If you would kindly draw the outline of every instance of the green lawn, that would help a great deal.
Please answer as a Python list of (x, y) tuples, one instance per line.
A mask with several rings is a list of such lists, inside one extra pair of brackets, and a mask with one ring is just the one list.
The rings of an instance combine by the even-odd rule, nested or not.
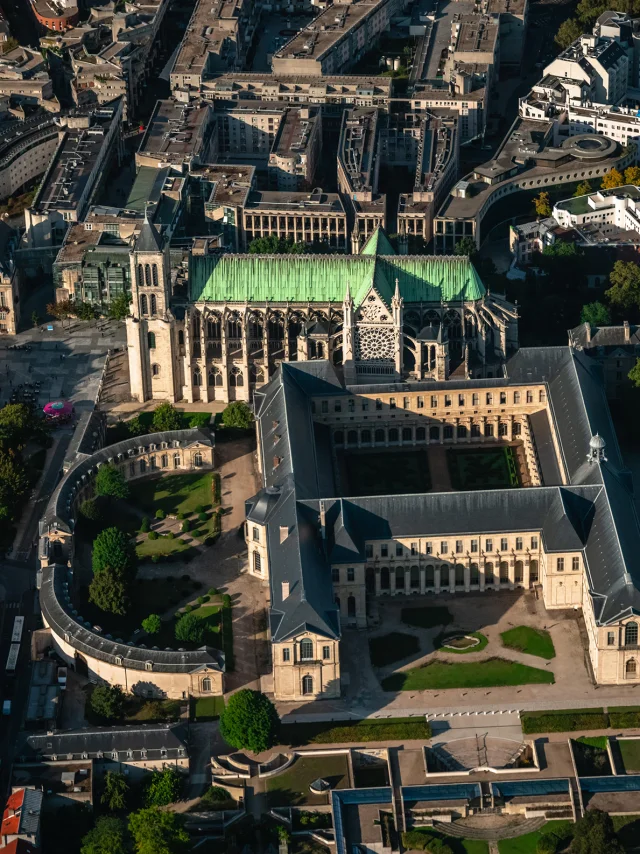
[(170, 539), (165, 536), (159, 536), (158, 539), (152, 540), (146, 536), (143, 540), (136, 544), (136, 553), (141, 561), (155, 555), (159, 555), (165, 557), (171, 554), (178, 554), (191, 549), (191, 544), (184, 542), (181, 538), (177, 537)]
[(207, 697), (193, 698), (192, 703), (191, 718), (197, 721), (201, 721), (214, 720), (220, 717), (225, 707), (224, 696), (215, 696), (213, 697)]
[(328, 744), (417, 740), (426, 740), (431, 738), (431, 726), (421, 717), (414, 718), (401, 718), (358, 720), (348, 720), (340, 723), (324, 722), (297, 724), (283, 724), (280, 729), (280, 743), (294, 747), (312, 744)]
[(451, 448), (447, 450), (447, 461), (452, 485), (455, 490), (468, 490), (510, 488), (521, 486), (514, 451), (510, 446), (504, 447), (473, 449), (465, 448)]
[(606, 736), (594, 736), (590, 737), (582, 736), (575, 739), (578, 743), (603, 750), (607, 750), (607, 740), (608, 740)]
[(502, 633), (501, 638), (504, 646), (518, 651), (550, 660), (555, 657), (555, 648), (549, 632), (545, 630), (540, 630), (527, 626), (519, 626)]
[(321, 778), (329, 781), (332, 789), (349, 788), (351, 784), (347, 759), (345, 755), (338, 754), (318, 757), (298, 757), (286, 771), (267, 780), (268, 807), (311, 804), (312, 805), (325, 804), (329, 802), (328, 794), (314, 795), (309, 791), (309, 785), (317, 779)]
[(419, 652), (420, 645), (417, 637), (405, 633), (393, 632), (382, 636), (369, 639), (369, 649), (372, 664), (376, 667), (382, 667), (404, 659)]
[(153, 518), (157, 510), (161, 509), (167, 514), (183, 513), (187, 515), (193, 514), (197, 506), (201, 505), (208, 510), (212, 507), (214, 497), (213, 486), (214, 473), (208, 471), (199, 473), (179, 474), (171, 474), (146, 479), (130, 484), (130, 502), (146, 511), (149, 516)]
[[(475, 653), (484, 650), (488, 644), (488, 639), (480, 632), (462, 633), (464, 632), (457, 632), (453, 633), (439, 635), (434, 641), (435, 648), (447, 653), (462, 654)], [(479, 642), (472, 646), (465, 646), (461, 644), (457, 649), (455, 646), (446, 647), (443, 645), (450, 641), (456, 644), (455, 638), (460, 638), (461, 634), (471, 638), (476, 638)]]
[[(415, 837), (421, 842), (420, 837), (426, 836), (430, 839), (438, 839), (450, 847), (454, 854), (489, 854), (489, 845), (487, 841), (480, 839), (465, 839), (446, 835), (446, 833), (436, 831), (430, 828), (417, 828), (407, 834), (403, 834), (403, 845), (411, 843), (411, 837)], [(406, 850), (423, 850), (422, 848), (414, 849), (409, 846)]]
[(640, 773), (640, 739), (624, 740), (618, 739), (617, 743), (626, 773)]
[(552, 672), (535, 668), (498, 658), (483, 661), (453, 663), (437, 660), (424, 666), (393, 674), (381, 681), (385, 691), (412, 690), (429, 690), (453, 688), (467, 688), (513, 686), (525, 684), (550, 684), (554, 682), (554, 676)]
[(433, 628), (439, 626), (445, 626), (452, 622), (453, 618), (446, 606), (429, 606), (427, 607), (410, 607), (402, 608), (401, 613), (401, 621), (408, 625), (420, 628)]
[(403, 494), (427, 492), (431, 487), (427, 450), (398, 450), (389, 451), (345, 451), (342, 457), (347, 478), (347, 494), (362, 496)]
[(540, 830), (509, 839), (504, 839), (497, 842), (499, 854), (536, 854), (536, 849), (538, 841), (542, 836), (550, 833), (556, 836), (567, 844), (573, 832), (573, 823), (570, 821), (563, 821), (559, 820), (547, 822)]
[(619, 840), (625, 851), (637, 851), (640, 834), (640, 815), (629, 815), (611, 816), (613, 824)]

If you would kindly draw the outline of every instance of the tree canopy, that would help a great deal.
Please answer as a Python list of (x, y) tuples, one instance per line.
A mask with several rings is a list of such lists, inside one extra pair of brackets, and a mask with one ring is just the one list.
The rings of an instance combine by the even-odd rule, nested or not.
[(575, 18), (567, 18), (560, 26), (554, 38), (555, 43), (562, 49), (566, 48), (582, 35), (584, 28)]
[(124, 810), (126, 807), (129, 788), (126, 776), (122, 773), (113, 771), (107, 771), (104, 780), (104, 790), (101, 799), (101, 803), (107, 807), (112, 812)]
[(177, 430), (182, 429), (182, 416), (174, 406), (170, 403), (164, 402), (155, 409), (153, 414), (152, 425), (153, 431), (158, 432)]
[(175, 625), (175, 636), (177, 640), (195, 643), (200, 643), (204, 635), (204, 626), (202, 621), (192, 613), (186, 613), (179, 618)]
[(253, 414), (245, 402), (241, 401), (233, 401), (227, 405), (222, 414), (222, 421), (225, 427), (241, 429), (247, 429), (251, 427), (253, 423)]
[(46, 432), (44, 420), (35, 414), (29, 406), (23, 403), (10, 403), (0, 408), (0, 446), (14, 450), (23, 448), (30, 439), (42, 440)]
[(611, 324), (611, 314), (609, 308), (598, 300), (594, 302), (586, 304), (582, 307), (581, 318), (582, 323), (587, 323), (597, 327)]
[(179, 771), (173, 767), (169, 767), (159, 771), (155, 771), (147, 777), (145, 785), (145, 803), (147, 807), (156, 806), (164, 806), (173, 803), (179, 799), (183, 788), (183, 778)]
[(106, 569), (114, 570), (122, 573), (126, 576), (134, 576), (137, 564), (137, 558), (134, 546), (129, 537), (125, 532), (116, 527), (109, 527), (99, 533), (93, 542), (92, 559), (92, 568), (95, 575)]
[(622, 854), (623, 850), (622, 846), (616, 835), (611, 817), (606, 813), (596, 809), (590, 809), (585, 812), (584, 816), (577, 821), (574, 827), (574, 834), (571, 848), (572, 854)]
[(628, 377), (631, 381), (635, 387), (640, 388), (640, 359), (637, 359), (635, 364), (628, 373)]
[(551, 216), (552, 210), (549, 193), (542, 191), (534, 199), (534, 204), (535, 212), (538, 217), (547, 217)]
[(161, 810), (157, 807), (150, 807), (132, 814), (129, 819), (129, 830), (133, 838), (136, 854), (178, 854), (185, 849), (190, 837), (184, 828), (184, 816), (176, 813)]
[(634, 185), (640, 185), (640, 166), (630, 166), (625, 169), (624, 176), (624, 180), (625, 184)]
[(609, 277), (611, 288), (606, 291), (606, 296), (612, 304), (627, 309), (640, 307), (640, 269), (636, 263), (632, 262), (616, 261)]
[(476, 254), (477, 250), (475, 241), (472, 237), (468, 236), (459, 240), (455, 245), (454, 250), (454, 254), (458, 256), (472, 256)]
[(244, 688), (231, 696), (221, 716), (220, 723), (220, 732), (227, 743), (239, 749), (247, 749), (255, 753), (262, 752), (272, 746), (276, 741), (279, 729), (280, 721), (275, 707), (268, 697), (260, 692)]
[(582, 182), (578, 184), (574, 193), (573, 196), (576, 197), (592, 193), (592, 186), (588, 180)]
[(0, 521), (12, 521), (16, 516), (23, 499), (29, 488), (29, 480), (26, 468), (20, 455), (9, 452), (0, 451)]
[(305, 244), (296, 242), (291, 238), (283, 238), (273, 234), (267, 236), (255, 238), (249, 245), (248, 250), (250, 254), (305, 254)]
[(120, 571), (107, 568), (94, 575), (89, 587), (89, 601), (105, 612), (123, 616), (127, 614), (130, 604), (130, 584)]
[[(111, 816), (100, 816), (95, 825), (83, 838), (80, 850), (81, 854), (122, 854), (128, 849), (125, 823), (119, 818)], [(65, 835), (63, 830), (61, 835)]]
[(129, 497), (129, 487), (121, 471), (115, 465), (102, 465), (98, 470), (94, 482), (94, 487), (96, 495), (122, 499)]
[(111, 319), (119, 321), (125, 320), (129, 314), (129, 307), (132, 301), (131, 293), (127, 292), (124, 292), (111, 300), (108, 310), (108, 315)]
[(125, 703), (125, 696), (120, 686), (105, 684), (96, 686), (91, 693), (89, 702), (92, 710), (95, 714), (108, 720), (118, 720), (123, 716)]
[(144, 631), (148, 634), (156, 634), (160, 632), (161, 628), (161, 619), (159, 615), (155, 614), (151, 614), (142, 621), (142, 627)]
[(614, 167), (611, 169), (603, 176), (601, 185), (603, 189), (612, 189), (620, 187), (624, 185), (625, 181), (623, 174)]

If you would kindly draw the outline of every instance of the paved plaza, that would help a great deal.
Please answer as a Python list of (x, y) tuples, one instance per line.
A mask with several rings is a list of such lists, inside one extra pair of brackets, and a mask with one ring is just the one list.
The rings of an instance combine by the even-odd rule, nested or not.
[[(0, 360), (0, 407), (8, 402), (15, 390), (27, 390), (34, 394), (34, 402), (40, 408), (49, 401), (62, 398), (71, 400), (77, 411), (94, 408), (108, 351), (125, 346), (125, 325), (111, 321), (81, 322), (56, 322), (45, 324), (13, 336), (5, 336), (0, 341)], [(14, 344), (31, 347), (31, 350), (11, 350), (7, 348)], [(28, 385), (40, 382), (39, 393), (29, 389)]]

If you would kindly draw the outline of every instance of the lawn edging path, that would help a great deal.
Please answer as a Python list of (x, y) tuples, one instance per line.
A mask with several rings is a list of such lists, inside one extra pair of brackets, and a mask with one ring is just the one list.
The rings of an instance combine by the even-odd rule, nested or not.
[(438, 659), (424, 666), (394, 673), (383, 679), (381, 684), (384, 691), (421, 690), (431, 690), (453, 688), (482, 688), (523, 685), (528, 684), (553, 684), (555, 680), (553, 673), (516, 662), (498, 658), (491, 658), (475, 662), (450, 662)]

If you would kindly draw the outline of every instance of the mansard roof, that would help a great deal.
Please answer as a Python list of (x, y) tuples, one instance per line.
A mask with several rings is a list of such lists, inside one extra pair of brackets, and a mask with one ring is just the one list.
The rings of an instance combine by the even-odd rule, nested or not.
[[(364, 561), (364, 541), (409, 536), (539, 531), (548, 552), (582, 551), (596, 622), (607, 625), (640, 610), (640, 527), (633, 502), (630, 473), (624, 467), (603, 388), (600, 365), (572, 347), (522, 348), (507, 364), (505, 378), (433, 384), (433, 388), (486, 387), (545, 383), (550, 415), (530, 422), (537, 446), (547, 448), (556, 436), (561, 460), (541, 460), (545, 486), (532, 488), (364, 497), (336, 497), (331, 454), (330, 426), (313, 421), (310, 397), (352, 393), (341, 387), (329, 362), (283, 363), (270, 383), (255, 393), (263, 464), (263, 490), (247, 503), (247, 519), (266, 525), (269, 538), (272, 640), (280, 641), (306, 628), (327, 636), (339, 636), (338, 614), (332, 601), (331, 564)], [(605, 440), (605, 459), (588, 461), (591, 438), (597, 434)], [(283, 598), (282, 581), (288, 582), (289, 595)]]
[(190, 257), (189, 289), (191, 302), (208, 301), (226, 303), (260, 302), (295, 303), (333, 302), (342, 304), (348, 282), (356, 306), (360, 305), (373, 286), (389, 306), (397, 283), (404, 303), (477, 301), (485, 295), (485, 287), (468, 257), (424, 256), (398, 256), (390, 254), (393, 250), (383, 232), (379, 229), (368, 241), (360, 255), (224, 255), (220, 256), (194, 255)]

